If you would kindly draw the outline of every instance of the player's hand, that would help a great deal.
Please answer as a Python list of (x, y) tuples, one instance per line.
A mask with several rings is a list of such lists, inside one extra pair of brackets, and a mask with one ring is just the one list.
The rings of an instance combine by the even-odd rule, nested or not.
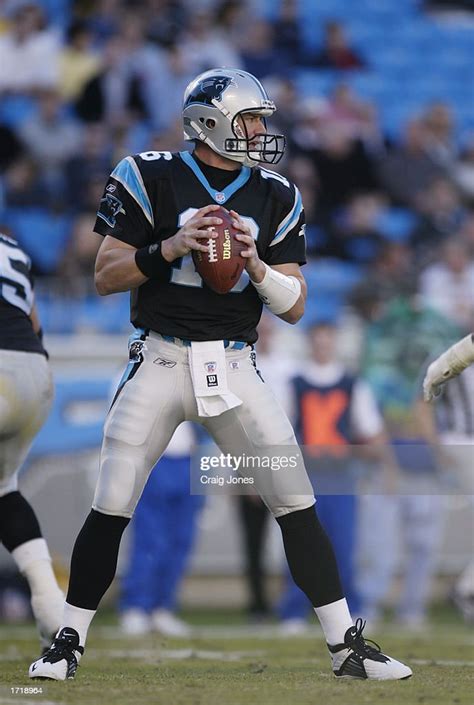
[(444, 383), (449, 377), (449, 371), (440, 368), (439, 360), (435, 360), (428, 368), (423, 383), (423, 393), (425, 402), (430, 402), (439, 397), (442, 392)]
[(245, 267), (251, 279), (257, 282), (262, 281), (265, 275), (265, 267), (263, 263), (260, 259), (258, 253), (255, 240), (252, 235), (250, 229), (244, 222), (236, 211), (232, 210), (230, 212), (232, 219), (232, 225), (241, 232), (236, 235), (236, 239), (247, 245), (247, 249), (241, 251), (241, 256), (247, 259)]
[(213, 217), (212, 213), (220, 207), (216, 204), (211, 204), (200, 209), (179, 229), (175, 235), (167, 239), (162, 242), (162, 250), (163, 256), (169, 263), (188, 254), (193, 250), (208, 252), (209, 247), (202, 241), (217, 237), (216, 233), (208, 229), (223, 222), (221, 218)]

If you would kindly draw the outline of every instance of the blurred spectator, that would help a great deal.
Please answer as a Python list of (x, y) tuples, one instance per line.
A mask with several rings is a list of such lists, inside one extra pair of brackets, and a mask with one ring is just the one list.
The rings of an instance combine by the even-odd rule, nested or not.
[(377, 187), (374, 174), (374, 161), (372, 156), (361, 141), (352, 137), (352, 129), (342, 122), (333, 123), (329, 120), (320, 123), (319, 136), (320, 142), (318, 147), (306, 151), (307, 156), (313, 160), (319, 179), (321, 192), (320, 197), (320, 207), (325, 213), (345, 203), (354, 193), (362, 191), (369, 191)]
[(98, 122), (105, 121), (111, 127), (127, 125), (136, 113), (143, 114), (144, 108), (137, 78), (133, 76), (131, 68), (127, 63), (124, 54), (124, 40), (118, 36), (114, 36), (107, 41), (103, 50), (101, 68), (97, 76), (91, 79), (86, 84), (76, 103), (76, 111), (81, 120), (88, 122)]
[(289, 125), (288, 135), (290, 147), (297, 153), (304, 153), (307, 151), (320, 149), (321, 143), (321, 131), (329, 113), (329, 104), (327, 99), (319, 96), (311, 96), (295, 102), (296, 111), (294, 123)]
[[(184, 90), (193, 77), (192, 66), (188, 63), (185, 49), (180, 42), (174, 42), (165, 50), (161, 50), (158, 54), (154, 68), (150, 65), (150, 69), (145, 76), (142, 69), (141, 82), (141, 92), (146, 108), (147, 115), (152, 129), (159, 133), (167, 131), (181, 114)], [(162, 97), (166, 95), (166, 101)]]
[(417, 198), (435, 179), (446, 175), (446, 171), (433, 157), (429, 152), (429, 146), (424, 124), (420, 119), (413, 119), (405, 127), (402, 143), (396, 146), (385, 156), (379, 160), (378, 171), (380, 182), (396, 205), (404, 205), (416, 208)]
[(458, 235), (463, 241), (466, 245), (468, 249), (470, 258), (474, 258), (474, 209), (470, 209), (465, 212), (459, 230)]
[(282, 0), (279, 8), (279, 12), (276, 18), (273, 22), (274, 34), (274, 40), (280, 54), (286, 65), (293, 66), (297, 65), (301, 59), (303, 40), (301, 29), (301, 24), (299, 14), (299, 8), (297, 0)]
[(105, 124), (101, 123), (86, 123), (83, 132), (83, 139), (80, 151), (75, 154), (68, 160), (65, 170), (65, 179), (67, 186), (67, 190), (71, 197), (70, 207), (76, 209), (87, 209), (90, 202), (88, 194), (88, 185), (91, 179), (102, 178), (112, 170), (112, 151), (110, 135)]
[(433, 159), (437, 163), (449, 169), (453, 164), (455, 160), (457, 152), (457, 148), (454, 141), (454, 126), (452, 112), (451, 108), (445, 103), (441, 102), (437, 102), (432, 105), (426, 110), (421, 119), (424, 127), (427, 148), (427, 152)]
[(277, 109), (272, 117), (271, 124), (273, 130), (286, 136), (289, 141), (296, 122), (299, 118), (301, 111), (301, 101), (297, 90), (295, 84), (291, 79), (283, 77), (270, 77), (265, 83), (265, 88), (274, 101)]
[(67, 101), (73, 101), (78, 98), (87, 82), (99, 71), (100, 61), (98, 54), (92, 50), (93, 35), (87, 23), (81, 20), (75, 20), (67, 30), (66, 43), (61, 52), (59, 59), (59, 91), (62, 98)]
[(464, 144), (457, 161), (454, 165), (452, 175), (458, 187), (466, 198), (474, 205), (474, 133), (471, 133)]
[(414, 268), (412, 252), (408, 246), (400, 243), (391, 243), (385, 242), (380, 248), (379, 252), (372, 264), (367, 270), (361, 283), (357, 284), (350, 294), (350, 300), (361, 317), (368, 322), (374, 318), (381, 306), (401, 294), (415, 293), (416, 289), (416, 279)]
[(374, 105), (362, 99), (356, 95), (351, 87), (343, 83), (340, 83), (335, 85), (329, 96), (325, 118), (332, 123), (337, 122), (341, 122), (351, 133), (354, 138), (360, 138), (373, 149), (383, 147), (383, 138), (376, 111)]
[(145, 4), (147, 19), (147, 35), (150, 40), (162, 48), (167, 48), (175, 44), (180, 42), (181, 36), (187, 24), (189, 12), (181, 0), (145, 0)]
[(119, 21), (121, 14), (122, 0), (100, 0), (96, 3), (94, 2), (87, 6), (89, 11), (86, 14), (88, 25), (101, 46), (105, 43), (112, 37), (118, 33), (119, 29)]
[[(352, 613), (358, 613), (358, 599), (355, 588), (354, 564), (356, 543), (357, 501), (357, 467), (352, 446), (357, 443), (378, 446), (385, 440), (383, 421), (372, 394), (367, 384), (347, 371), (338, 359), (336, 348), (337, 328), (333, 322), (318, 321), (309, 328), (310, 357), (301, 372), (290, 381), (294, 402), (295, 432), (305, 451), (306, 466), (315, 491), (319, 517), (334, 546), (343, 587)], [(303, 626), (311, 606), (306, 597), (287, 574), (286, 587), (278, 609), (283, 633), (294, 634)]]
[(53, 30), (47, 28), (43, 11), (36, 2), (25, 2), (13, 7), (11, 15), (11, 29), (4, 34), (0, 36), (0, 93), (7, 92), (34, 93), (39, 90), (56, 86), (58, 79), (58, 66), (59, 38)]
[(378, 256), (384, 243), (384, 239), (377, 228), (377, 223), (383, 207), (383, 198), (380, 194), (367, 192), (353, 195), (349, 200), (346, 206), (336, 213), (330, 223), (327, 242), (321, 245), (318, 254), (328, 257), (334, 257), (341, 260), (349, 261), (356, 264), (366, 265), (372, 263)]
[(81, 126), (74, 120), (65, 116), (63, 112), (63, 106), (56, 90), (50, 89), (41, 92), (39, 99), (39, 113), (24, 123), (20, 129), (20, 134), (31, 155), (41, 167), (44, 183), (52, 197), (56, 195), (60, 198), (64, 195), (65, 179), (64, 168), (67, 160), (80, 151), (82, 140)]
[(315, 255), (320, 254), (319, 246), (325, 237), (324, 233), (321, 231), (322, 225), (318, 206), (319, 186), (318, 178), (312, 161), (303, 155), (299, 155), (289, 159), (285, 169), (285, 174), (291, 181), (295, 183), (300, 191), (305, 210), (307, 255)]
[(185, 63), (192, 68), (193, 74), (213, 68), (226, 66), (236, 68), (242, 67), (242, 60), (238, 52), (234, 47), (216, 28), (215, 18), (212, 10), (200, 8), (195, 10), (189, 17), (187, 27), (181, 39)]
[(6, 124), (0, 124), (0, 143), (1, 147), (0, 154), (0, 173), (4, 171), (9, 165), (20, 157), (23, 150), (23, 146), (16, 132)]
[(474, 329), (474, 259), (470, 257), (467, 245), (461, 238), (449, 238), (442, 248), (439, 260), (425, 269), (420, 278), (420, 293), (426, 306), (430, 306), (438, 311), (467, 331)]
[(432, 446), (433, 439), (426, 426), (419, 400), (423, 366), (426, 359), (438, 350), (444, 348), (459, 337), (459, 331), (450, 321), (426, 306), (415, 296), (404, 296), (392, 301), (383, 311), (381, 316), (369, 326), (363, 355), (364, 375), (373, 390), (391, 436), (394, 452), (402, 472), (398, 480), (397, 495), (386, 496), (381, 489), (362, 495), (360, 536), (362, 558), (359, 587), (363, 603), (362, 614), (370, 621), (377, 620), (390, 592), (392, 580), (402, 557), (403, 580), (401, 593), (397, 601), (396, 613), (398, 621), (405, 627), (416, 629), (424, 625), (443, 521), (443, 501), (437, 479), (439, 468), (437, 449)]
[(304, 64), (324, 68), (331, 68), (345, 70), (362, 68), (366, 66), (365, 61), (355, 49), (350, 46), (347, 38), (345, 26), (341, 23), (337, 21), (330, 21), (326, 23), (322, 49), (314, 56), (308, 55)]
[(284, 77), (288, 68), (285, 64), (283, 57), (275, 43), (274, 28), (268, 21), (262, 18), (257, 18), (247, 27), (241, 49), (241, 53), (244, 69), (261, 80), (269, 76)]
[(82, 296), (95, 293), (94, 276), (94, 268), (96, 255), (103, 238), (93, 231), (96, 215), (95, 211), (79, 213), (74, 220), (68, 245), (63, 255), (63, 259), (58, 268), (58, 274), (64, 285), (62, 289), (72, 296)]
[(25, 155), (11, 164), (6, 171), (4, 177), (4, 198), (6, 207), (46, 207), (51, 204), (48, 192), (41, 178), (39, 167), (31, 158)]
[(182, 122), (181, 118), (174, 119), (174, 121), (165, 132), (153, 135), (146, 148), (156, 151), (181, 151), (184, 147), (184, 143)]
[(474, 0), (424, 0), (423, 5), (428, 11), (443, 12), (450, 13), (448, 12), (467, 11), (474, 12)]
[(463, 210), (460, 195), (451, 182), (444, 178), (440, 178), (433, 181), (422, 193), (418, 194), (417, 204), (420, 215), (420, 219), (411, 236), (410, 242), (415, 251), (418, 267), (422, 267), (433, 260), (437, 247), (445, 242), (460, 226), (463, 216)]

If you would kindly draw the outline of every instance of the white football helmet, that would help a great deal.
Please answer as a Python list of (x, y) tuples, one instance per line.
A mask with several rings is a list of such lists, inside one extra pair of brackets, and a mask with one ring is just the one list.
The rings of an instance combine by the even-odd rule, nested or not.
[(245, 112), (258, 114), (265, 118), (271, 116), (276, 110), (274, 102), (270, 100), (261, 83), (250, 73), (237, 69), (218, 68), (209, 70), (196, 77), (187, 87), (184, 94), (183, 117), (185, 140), (198, 140), (204, 142), (215, 152), (227, 158), (241, 163), (247, 166), (254, 166), (259, 162), (274, 164), (280, 160), (284, 152), (286, 141), (284, 135), (266, 134), (259, 136), (257, 142), (249, 140), (245, 124), (237, 118)]

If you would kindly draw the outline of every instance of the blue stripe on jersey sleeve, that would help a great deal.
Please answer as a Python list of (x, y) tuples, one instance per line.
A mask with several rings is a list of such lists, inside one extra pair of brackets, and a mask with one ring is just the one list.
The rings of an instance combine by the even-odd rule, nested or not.
[(142, 209), (146, 218), (153, 227), (154, 224), (153, 212), (149, 197), (139, 170), (132, 157), (126, 157), (117, 165), (110, 176), (120, 182)]
[(296, 189), (296, 197), (294, 206), (288, 215), (283, 221), (281, 226), (275, 235), (269, 246), (273, 246), (282, 241), (285, 237), (297, 223), (303, 209), (302, 198), (298, 189)]

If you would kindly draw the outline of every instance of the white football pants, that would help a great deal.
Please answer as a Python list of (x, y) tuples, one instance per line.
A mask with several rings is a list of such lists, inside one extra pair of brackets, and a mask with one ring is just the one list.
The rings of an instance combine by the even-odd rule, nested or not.
[(44, 355), (19, 351), (0, 350), (0, 497), (18, 489), (18, 473), (25, 460), (34, 438), (45, 421), (49, 413), (53, 397), (53, 385), (49, 365)]
[[(204, 426), (223, 453), (255, 455), (262, 447), (271, 446), (299, 449), (290, 422), (269, 388), (258, 375), (251, 358), (249, 345), (242, 350), (226, 349), (227, 377), (229, 389), (242, 400), (243, 404), (216, 417), (198, 417), (188, 359), (188, 348), (183, 344), (165, 341), (157, 334), (151, 332), (141, 353), (142, 361), (129, 366), (129, 377), (116, 398), (106, 418), (100, 464), (100, 471), (93, 504), (94, 509), (106, 514), (127, 517), (132, 516), (150, 472), (166, 448), (177, 426), (185, 420), (197, 422)], [(314, 494), (302, 460), (291, 474), (274, 472), (272, 476), (271, 495), (256, 484), (256, 488), (275, 517), (310, 507), (314, 504)]]

